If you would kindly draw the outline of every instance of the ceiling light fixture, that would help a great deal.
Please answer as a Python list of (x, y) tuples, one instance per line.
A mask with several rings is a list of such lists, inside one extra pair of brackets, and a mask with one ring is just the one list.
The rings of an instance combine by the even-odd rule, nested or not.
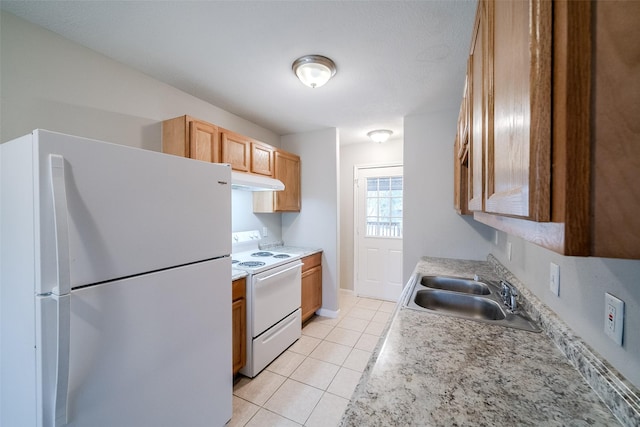
[(390, 130), (380, 129), (378, 130), (374, 130), (367, 133), (370, 139), (374, 141), (374, 142), (383, 143), (387, 141), (392, 134), (393, 132)]
[(307, 55), (297, 59), (292, 65), (292, 68), (297, 77), (301, 80), (302, 83), (309, 87), (314, 88), (320, 87), (327, 83), (336, 73), (336, 67), (334, 62), (330, 59), (324, 56), (318, 55)]

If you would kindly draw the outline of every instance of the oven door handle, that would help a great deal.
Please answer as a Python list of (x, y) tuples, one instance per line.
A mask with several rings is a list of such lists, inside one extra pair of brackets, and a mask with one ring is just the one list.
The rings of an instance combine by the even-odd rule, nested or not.
[(257, 277), (257, 280), (260, 281), (267, 280), (273, 277), (284, 273), (297, 268), (301, 267), (303, 264), (302, 262), (299, 262), (294, 265), (290, 267), (283, 270), (278, 271), (270, 275), (263, 277)]

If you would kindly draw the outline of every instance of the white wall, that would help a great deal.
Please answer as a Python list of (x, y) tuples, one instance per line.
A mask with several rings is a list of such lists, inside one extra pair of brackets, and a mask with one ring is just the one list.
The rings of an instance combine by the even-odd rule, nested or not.
[[(565, 257), (543, 248), (503, 232), (498, 232), (498, 245), (492, 245), (492, 253), (545, 304), (555, 312), (570, 326), (572, 330), (624, 375), (633, 384), (640, 388), (640, 306), (640, 261), (587, 257)], [(625, 301), (625, 314), (623, 346), (619, 347), (604, 334), (604, 297), (606, 291)], [(551, 262), (560, 266), (560, 297), (556, 296), (549, 291), (549, 271)], [(507, 242), (512, 242), (512, 261), (508, 260), (506, 253)]]
[(298, 154), (301, 158), (301, 182), (302, 204), (301, 213), (282, 213), (282, 234), (285, 244), (297, 246), (322, 248), (324, 251), (322, 259), (323, 286), (322, 295), (323, 300), (322, 309), (331, 312), (337, 312), (338, 308), (337, 292), (338, 288), (340, 248), (338, 244), (338, 237), (340, 232), (338, 194), (339, 178), (339, 145), (337, 129), (333, 128), (320, 131), (282, 136), (281, 140), (282, 148)]
[[(255, 138), (276, 146), (280, 144), (279, 135), (143, 74), (122, 64), (3, 11), (0, 15), (0, 49), (1, 53), (0, 74), (0, 143), (28, 133), (35, 127), (157, 151), (161, 151), (161, 122), (166, 119), (187, 114)], [(280, 238), (281, 233), (280, 214), (253, 214), (251, 202), (247, 203), (250, 192), (233, 198), (233, 231), (268, 227), (272, 236)]]
[(159, 151), (161, 150), (161, 120), (187, 114), (258, 139), (275, 146), (279, 146), (279, 136), (274, 133), (141, 73), (6, 12), (0, 12), (0, 49), (1, 53), (0, 76), (1, 115), (0, 120), (0, 141), (4, 142), (28, 133), (35, 128), (40, 128)]
[(453, 149), (458, 113), (458, 109), (447, 110), (404, 117), (404, 169), (405, 185), (404, 210), (404, 224), (405, 230), (403, 248), (404, 253), (403, 270), (403, 278), (406, 283), (417, 262), (421, 256), (440, 257), (462, 259), (485, 260), (490, 250), (490, 242), (494, 235), (492, 229), (475, 221), (470, 217), (457, 215), (453, 207)]
[(281, 232), (281, 213), (253, 213), (253, 193), (248, 191), (238, 190), (232, 190), (232, 231), (236, 232), (238, 231), (259, 230), (262, 236), (264, 227), (266, 227), (268, 232), (268, 236), (263, 236), (263, 243), (267, 242), (278, 241), (282, 239)]
[(392, 139), (383, 144), (372, 143), (374, 142), (342, 145), (340, 149), (340, 236), (339, 240), (340, 248), (340, 279), (339, 284), (340, 288), (352, 290), (354, 289), (354, 194), (354, 166), (376, 165), (393, 163), (402, 165), (403, 157), (403, 139)]

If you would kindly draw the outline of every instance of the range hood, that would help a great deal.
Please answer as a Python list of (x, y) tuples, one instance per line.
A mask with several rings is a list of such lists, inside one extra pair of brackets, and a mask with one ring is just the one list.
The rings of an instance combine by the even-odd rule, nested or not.
[(248, 191), (279, 191), (284, 190), (285, 187), (282, 181), (264, 176), (232, 171), (232, 175), (231, 179), (232, 183), (232, 189)]

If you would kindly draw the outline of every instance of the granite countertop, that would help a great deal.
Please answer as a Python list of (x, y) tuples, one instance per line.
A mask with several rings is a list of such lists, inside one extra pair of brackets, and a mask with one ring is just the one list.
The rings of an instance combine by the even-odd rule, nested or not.
[(271, 250), (275, 252), (283, 252), (293, 254), (298, 254), (302, 257), (308, 256), (319, 252), (323, 252), (321, 248), (313, 248), (284, 245), (282, 241), (277, 241), (273, 242), (265, 243), (259, 245), (260, 250)]
[[(617, 419), (545, 332), (535, 333), (408, 309), (401, 304), (411, 290), (407, 287), (366, 369), (342, 419), (342, 426), (384, 426), (395, 425), (416, 426), (559, 425), (619, 425)], [(494, 266), (488, 262), (423, 258), (416, 267), (415, 273), (472, 277), (477, 274), (488, 279), (498, 279)]]
[(247, 276), (248, 274), (246, 271), (233, 268), (232, 269), (232, 281), (234, 281), (242, 278)]

